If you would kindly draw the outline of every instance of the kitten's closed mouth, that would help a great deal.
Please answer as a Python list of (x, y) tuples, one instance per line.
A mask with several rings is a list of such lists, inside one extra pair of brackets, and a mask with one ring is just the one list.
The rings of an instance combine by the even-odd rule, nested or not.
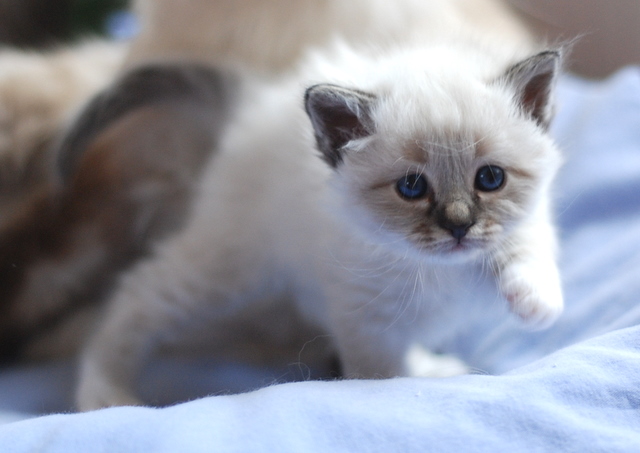
[(441, 256), (450, 256), (452, 255), (459, 256), (463, 254), (476, 253), (480, 253), (486, 249), (486, 244), (484, 241), (466, 238), (459, 240), (451, 238), (453, 239), (445, 239), (436, 241), (436, 242), (429, 240), (422, 242), (420, 249), (424, 252), (430, 255)]
[(458, 256), (464, 254), (474, 253), (478, 253), (481, 249), (477, 245), (475, 246), (468, 241), (463, 240), (459, 242), (451, 242), (451, 245), (447, 253), (453, 255)]
[(459, 241), (454, 239), (445, 241), (439, 244), (433, 251), (436, 255), (444, 257), (459, 259), (472, 259), (483, 253), (486, 249), (486, 244), (482, 241), (465, 238)]

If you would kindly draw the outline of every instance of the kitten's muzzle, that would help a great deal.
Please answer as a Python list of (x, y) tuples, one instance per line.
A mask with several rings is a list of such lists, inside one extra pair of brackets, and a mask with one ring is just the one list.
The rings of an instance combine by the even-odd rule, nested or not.
[(444, 206), (437, 214), (437, 222), (440, 227), (449, 231), (453, 238), (457, 240), (458, 244), (465, 237), (468, 231), (476, 222), (473, 210), (468, 204), (462, 201), (454, 201)]
[(440, 223), (439, 226), (449, 231), (455, 240), (456, 239), (459, 243), (466, 235), (468, 231), (476, 222), (470, 222), (464, 224), (444, 223)]

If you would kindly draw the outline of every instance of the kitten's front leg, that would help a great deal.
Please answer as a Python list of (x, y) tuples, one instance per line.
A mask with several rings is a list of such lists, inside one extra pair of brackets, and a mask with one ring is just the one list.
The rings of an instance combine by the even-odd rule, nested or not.
[(455, 376), (469, 373), (469, 368), (463, 361), (451, 355), (435, 354), (417, 343), (404, 336), (407, 329), (393, 329), (385, 330), (376, 328), (381, 326), (371, 325), (366, 333), (356, 328), (338, 330), (335, 337), (345, 378), (369, 378), (414, 377), (430, 377), (435, 378)]
[(406, 278), (417, 278), (415, 273), (403, 272), (410, 275), (391, 276), (387, 279), (381, 278), (358, 285), (352, 282), (342, 285), (339, 290), (333, 293), (331, 305), (332, 331), (341, 362), (344, 375), (348, 378), (386, 378), (403, 376), (424, 377), (446, 377), (469, 373), (469, 369), (466, 364), (456, 357), (449, 355), (436, 354), (423, 347), (419, 342), (424, 333), (424, 316), (428, 316), (428, 311), (419, 305), (424, 304), (425, 294), (413, 291), (411, 295), (407, 294)]
[(527, 225), (515, 233), (503, 250), (494, 257), (498, 275), (498, 283), (501, 294), (509, 301), (511, 311), (520, 317), (529, 328), (536, 329), (542, 329), (551, 325), (561, 315), (563, 308), (563, 299), (560, 276), (555, 257), (556, 242), (552, 227), (546, 221), (535, 224)]

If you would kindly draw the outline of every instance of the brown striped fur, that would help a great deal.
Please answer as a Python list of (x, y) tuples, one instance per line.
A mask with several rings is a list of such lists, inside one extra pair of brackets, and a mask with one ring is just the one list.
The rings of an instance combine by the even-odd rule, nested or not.
[[(214, 147), (226, 103), (223, 82), (216, 72), (187, 64), (183, 67), (161, 66), (142, 68), (126, 75), (86, 107), (59, 146), (51, 152), (57, 158), (63, 177), (35, 175), (41, 188), (14, 209), (13, 218), (4, 224), (0, 236), (0, 354), (5, 357), (15, 356), (38, 335), (45, 338), (36, 349), (39, 355), (47, 355), (60, 346), (50, 344), (46, 334), (68, 318), (71, 311), (98, 302), (107, 291), (120, 271), (149, 251), (155, 241), (178, 228), (188, 213), (189, 202), (200, 169)], [(61, 345), (65, 353), (73, 345)]]

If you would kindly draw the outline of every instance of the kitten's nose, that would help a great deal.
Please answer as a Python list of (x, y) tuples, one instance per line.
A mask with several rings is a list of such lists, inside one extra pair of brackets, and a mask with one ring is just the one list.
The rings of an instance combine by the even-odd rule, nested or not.
[(469, 229), (475, 222), (468, 222), (470, 223), (461, 224), (443, 223), (441, 226), (445, 229), (449, 230), (452, 236), (459, 242), (465, 237)]
[(446, 205), (439, 214), (438, 219), (438, 223), (441, 228), (448, 230), (455, 239), (459, 242), (465, 237), (470, 227), (474, 225), (475, 223), (473, 212), (470, 206), (466, 203), (459, 201), (455, 201)]

